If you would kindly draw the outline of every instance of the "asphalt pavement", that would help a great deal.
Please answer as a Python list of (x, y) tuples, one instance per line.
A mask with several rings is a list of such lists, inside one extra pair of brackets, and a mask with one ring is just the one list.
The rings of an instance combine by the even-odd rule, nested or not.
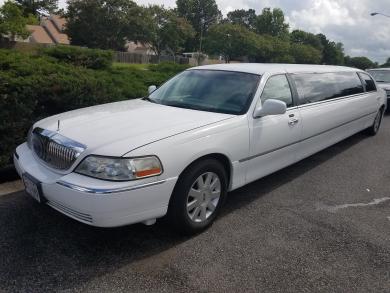
[(390, 292), (390, 117), (386, 116), (379, 135), (374, 137), (358, 134), (305, 160), (231, 193), (221, 215), (213, 226), (202, 234), (192, 237), (177, 236), (162, 219), (156, 225), (148, 227), (141, 224), (113, 229), (100, 229), (86, 226), (64, 216), (46, 206), (38, 205), (22, 191), (0, 195), (0, 292), (48, 292), (52, 291), (119, 292), (334, 292)]

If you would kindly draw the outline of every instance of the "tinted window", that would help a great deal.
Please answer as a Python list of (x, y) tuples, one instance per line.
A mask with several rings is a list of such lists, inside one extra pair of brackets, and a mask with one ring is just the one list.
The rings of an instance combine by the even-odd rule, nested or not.
[(205, 111), (233, 114), (242, 114), (247, 111), (252, 100), (260, 79), (259, 75), (237, 72), (209, 70), (191, 70), (183, 72), (170, 80), (158, 89), (149, 95), (148, 99), (152, 102), (170, 106)]
[(359, 74), (361, 77), (365, 86), (367, 92), (373, 91), (377, 91), (375, 83), (371, 77), (367, 74), (363, 73), (359, 73)]
[(300, 104), (304, 104), (316, 102), (340, 97), (362, 93), (363, 91), (363, 86), (358, 76), (355, 72), (338, 72), (334, 73), (321, 73), (299, 74), (291, 75), (296, 85), (299, 96)]
[(277, 75), (269, 78), (264, 88), (261, 97), (262, 104), (265, 100), (270, 99), (276, 99), (282, 101), (286, 103), (287, 107), (292, 106), (293, 104), (292, 96), (290, 86), (287, 79), (285, 75)]

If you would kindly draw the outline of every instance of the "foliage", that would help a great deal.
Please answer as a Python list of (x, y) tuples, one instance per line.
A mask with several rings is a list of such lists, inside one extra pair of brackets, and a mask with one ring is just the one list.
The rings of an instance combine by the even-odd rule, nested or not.
[(256, 28), (257, 16), (255, 10), (253, 9), (243, 10), (245, 9), (238, 9), (240, 10), (235, 10), (228, 13), (226, 21), (232, 24), (235, 24), (243, 26), (250, 30), (254, 31)]
[(292, 44), (291, 46), (290, 53), (291, 55), (294, 59), (294, 63), (301, 64), (320, 64), (322, 56), (321, 51), (311, 46), (303, 44)]
[(31, 20), (31, 16), (27, 17), (23, 16), (23, 13), (19, 6), (14, 2), (10, 1), (6, 1), (0, 9), (0, 39), (8, 36), (11, 40), (15, 40), (16, 37), (27, 38), (30, 34), (26, 28), (26, 26)]
[(213, 26), (210, 28), (208, 36), (206, 39), (205, 50), (211, 54), (221, 54), (228, 63), (231, 60), (238, 60), (244, 56), (248, 57), (250, 61), (262, 62), (267, 63), (271, 62), (282, 63), (297, 63), (320, 64), (322, 56), (320, 51), (311, 46), (303, 44), (294, 44), (279, 38), (266, 35), (259, 35), (251, 31), (240, 25), (226, 23)]
[(379, 67), (384, 67), (382, 68), (386, 67), (390, 67), (390, 57), (389, 57), (384, 64), (383, 64)]
[(56, 11), (58, 7), (58, 0), (15, 0), (22, 8), (24, 15), (27, 16), (31, 14), (35, 16), (39, 16), (42, 13), (52, 13)]
[(171, 76), (176, 74), (184, 70), (189, 68), (189, 65), (184, 65), (168, 62), (161, 62), (161, 63), (154, 65), (156, 64), (152, 64), (148, 65), (148, 69), (153, 72), (163, 73), (168, 76)]
[(202, 35), (206, 36), (209, 28), (213, 25), (219, 23), (222, 19), (222, 14), (217, 5), (215, 0), (177, 0), (176, 3), (177, 7), (176, 11), (179, 16), (187, 20), (192, 26), (196, 33), (195, 38), (186, 43), (186, 49), (193, 51), (199, 48), (198, 46)]
[(344, 53), (343, 44), (341, 43), (336, 43), (327, 39), (325, 35), (321, 34), (317, 35), (320, 40), (323, 47), (322, 56), (323, 54), (322, 62), (323, 64), (334, 65), (343, 65), (344, 63)]
[(212, 54), (221, 54), (227, 62), (242, 56), (252, 56), (255, 54), (256, 46), (256, 34), (248, 30), (242, 26), (233, 24), (225, 23), (227, 24), (219, 24), (211, 27), (205, 42), (205, 47), (206, 51)]
[(300, 30), (295, 30), (291, 32), (290, 37), (290, 41), (295, 44), (298, 44), (311, 46), (318, 50), (322, 52), (323, 48), (323, 46), (321, 40), (317, 35), (307, 32)]
[(258, 34), (262, 34), (269, 35), (277, 37), (284, 39), (288, 39), (289, 31), (288, 32), (289, 26), (285, 21), (284, 12), (280, 9), (275, 7), (272, 11), (270, 8), (264, 8), (261, 14), (257, 16), (256, 26), (256, 30)]
[(106, 69), (110, 67), (112, 63), (113, 57), (113, 51), (94, 49), (90, 49), (72, 46), (59, 46), (61, 45), (42, 49), (41, 53), (55, 58), (60, 61), (72, 64), (76, 66), (80, 66), (92, 69)]
[(358, 68), (363, 70), (371, 68), (376, 67), (374, 63), (369, 58), (365, 57), (352, 57), (346, 56), (345, 59), (345, 65), (348, 66)]
[(67, 26), (66, 31), (70, 38), (72, 44), (92, 48), (109, 49), (121, 51), (125, 49), (126, 40), (139, 41), (144, 41), (148, 32), (150, 21), (144, 8), (139, 6), (132, 1), (124, 0), (79, 0), (77, 1), (69, 1), (66, 15), (67, 21)]
[(115, 101), (138, 98), (144, 96), (147, 92), (147, 87), (153, 84), (159, 85), (178, 72), (184, 70), (186, 66), (164, 63), (157, 66), (151, 66), (150, 70), (142, 70), (131, 68), (119, 68), (113, 67), (103, 70), (94, 70), (58, 61), (54, 58), (42, 54), (38, 55), (25, 54), (10, 50), (0, 50), (0, 117), (3, 117), (0, 121), (0, 168), (9, 164), (12, 153), (15, 147), (24, 141), (27, 131), (33, 122), (48, 116), (78, 108)]
[(163, 51), (169, 51), (173, 56), (181, 50), (187, 40), (193, 37), (195, 33), (191, 25), (183, 18), (177, 16), (172, 10), (166, 9), (162, 6), (152, 5), (148, 9), (151, 19), (150, 33), (147, 35), (151, 36), (147, 40), (157, 55), (160, 56)]

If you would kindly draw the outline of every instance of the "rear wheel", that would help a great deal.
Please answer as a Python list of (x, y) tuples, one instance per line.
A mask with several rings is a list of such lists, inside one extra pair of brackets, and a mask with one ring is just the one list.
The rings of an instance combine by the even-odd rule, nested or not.
[(374, 122), (372, 126), (368, 128), (366, 132), (370, 135), (373, 136), (377, 134), (380, 128), (381, 123), (383, 118), (384, 113), (384, 109), (382, 108), (380, 108), (375, 118)]
[(175, 228), (180, 232), (184, 234), (193, 234), (198, 233), (210, 226), (215, 219), (227, 194), (227, 176), (226, 171), (221, 163), (213, 159), (208, 159), (197, 162), (192, 165), (180, 176), (176, 186), (172, 195), (168, 211), (168, 217)]

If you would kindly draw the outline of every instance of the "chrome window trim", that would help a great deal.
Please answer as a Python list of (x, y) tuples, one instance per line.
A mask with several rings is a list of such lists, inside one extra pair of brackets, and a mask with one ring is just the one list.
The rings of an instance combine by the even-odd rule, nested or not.
[(372, 93), (370, 92), (364, 92), (362, 93), (345, 96), (334, 98), (326, 100), (324, 100), (316, 102), (309, 103), (303, 104), (301, 104), (297, 107), (302, 108), (314, 105), (318, 105), (326, 103), (334, 102), (342, 100), (355, 98)]
[(166, 182), (166, 180), (162, 180), (148, 183), (141, 184), (127, 187), (117, 188), (102, 189), (96, 188), (90, 188), (77, 185), (64, 181), (61, 180), (56, 182), (58, 184), (65, 187), (76, 191), (88, 193), (93, 194), (98, 194), (100, 195), (117, 193), (131, 191), (144, 188), (149, 187), (156, 185), (162, 184)]

